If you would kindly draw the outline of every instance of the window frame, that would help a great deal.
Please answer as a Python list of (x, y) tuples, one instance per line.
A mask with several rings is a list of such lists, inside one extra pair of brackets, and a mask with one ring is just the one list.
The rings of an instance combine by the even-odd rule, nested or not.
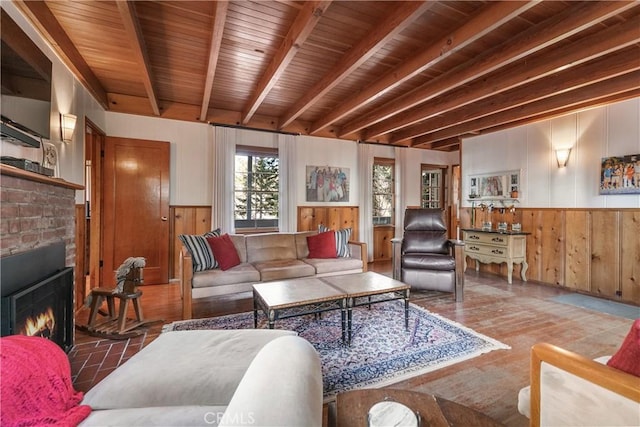
[(247, 219), (240, 219), (236, 217), (236, 195), (241, 192), (236, 186), (236, 179), (239, 173), (234, 167), (234, 184), (233, 193), (234, 219), (234, 224), (236, 231), (241, 234), (245, 234), (275, 231), (279, 231), (279, 221), (280, 205), (279, 194), (280, 190), (279, 186), (280, 166), (279, 154), (277, 148), (237, 145), (234, 157), (234, 162), (237, 156), (245, 156), (249, 158), (249, 168), (251, 168), (252, 160), (257, 157), (270, 157), (278, 159), (278, 189), (275, 193), (278, 199), (278, 213), (276, 219), (263, 219), (251, 218), (251, 213), (254, 212), (251, 208), (251, 194), (255, 192), (251, 190), (252, 174), (255, 172), (250, 169), (247, 172), (247, 184), (246, 193), (248, 206), (246, 211)]
[[(420, 195), (419, 193), (420, 201), (420, 207), (425, 208), (437, 208), (444, 209), (447, 207), (446, 194), (446, 180), (448, 168), (447, 166), (430, 164), (421, 164), (420, 173)], [(425, 206), (425, 189), (423, 176), (425, 172), (435, 171), (435, 169), (439, 171), (441, 177), (437, 193), (439, 198), (438, 202), (438, 206)], [(436, 186), (431, 186), (429, 187), (433, 188)]]
[[(374, 157), (372, 175), (372, 218), (374, 227), (386, 227), (395, 226), (395, 210), (396, 206), (395, 181), (396, 165), (395, 159), (391, 158)], [(375, 193), (373, 190), (373, 183), (375, 180), (375, 170), (376, 166), (391, 166), (391, 177), (392, 183), (390, 187), (391, 193)], [(376, 222), (376, 218), (388, 218), (386, 217), (376, 217), (375, 213), (374, 202), (376, 194), (383, 195), (388, 195), (390, 198), (390, 205), (391, 203), (389, 222)]]

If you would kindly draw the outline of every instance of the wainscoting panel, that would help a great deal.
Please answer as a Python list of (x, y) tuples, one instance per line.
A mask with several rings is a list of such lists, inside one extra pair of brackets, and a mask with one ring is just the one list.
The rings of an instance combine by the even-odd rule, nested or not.
[(356, 206), (347, 206), (343, 207), (339, 206), (298, 206), (297, 221), (297, 231), (308, 231), (317, 230), (319, 225), (322, 224), (332, 229), (336, 230), (344, 228), (352, 228), (352, 232), (351, 239), (357, 241), (359, 234), (359, 208)]
[(374, 246), (373, 256), (375, 261), (392, 260), (392, 248), (391, 239), (393, 239), (395, 234), (395, 227), (390, 225), (385, 226), (376, 226), (373, 228)]
[(177, 235), (186, 234), (203, 234), (211, 230), (211, 206), (173, 206), (169, 208), (171, 221), (170, 228), (170, 240), (172, 243), (170, 246), (170, 255), (169, 278), (177, 278), (179, 269), (179, 255), (182, 245)]
[[(527, 239), (528, 280), (564, 287), (614, 300), (640, 305), (640, 238), (640, 209), (579, 209), (523, 208), (517, 210), (515, 215), (500, 213), (498, 208), (491, 213), (492, 224), (505, 220), (510, 223), (516, 221), (521, 223), (523, 231), (531, 233)], [(480, 270), (506, 277), (506, 265), (482, 265)], [(463, 208), (460, 213), (461, 228), (471, 227), (471, 208)], [(487, 213), (476, 208), (475, 216), (477, 228)], [(520, 266), (514, 266), (514, 278), (519, 278)], [(468, 259), (468, 268), (475, 268), (475, 261)]]

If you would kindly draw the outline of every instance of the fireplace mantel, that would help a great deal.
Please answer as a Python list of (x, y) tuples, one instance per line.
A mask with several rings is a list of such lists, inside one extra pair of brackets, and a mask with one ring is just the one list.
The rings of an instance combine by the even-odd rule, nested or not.
[(5, 175), (12, 176), (33, 181), (76, 190), (83, 190), (84, 186), (66, 181), (59, 178), (47, 177), (47, 176), (27, 171), (8, 165), (0, 164), (0, 174)]

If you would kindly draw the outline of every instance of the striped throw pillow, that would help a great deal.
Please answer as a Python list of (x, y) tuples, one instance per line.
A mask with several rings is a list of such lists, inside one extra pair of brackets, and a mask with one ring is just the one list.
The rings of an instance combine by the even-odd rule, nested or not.
[(203, 235), (179, 235), (178, 237), (190, 254), (192, 258), (193, 270), (195, 272), (218, 268), (218, 263), (215, 259), (210, 246), (206, 238), (209, 237), (219, 237), (221, 234), (220, 228), (212, 231), (208, 232)]
[[(349, 242), (352, 231), (351, 227), (335, 231), (336, 249), (337, 257), (351, 257), (348, 241)], [(323, 232), (330, 231), (331, 229), (322, 224), (318, 225), (318, 230), (321, 234)]]

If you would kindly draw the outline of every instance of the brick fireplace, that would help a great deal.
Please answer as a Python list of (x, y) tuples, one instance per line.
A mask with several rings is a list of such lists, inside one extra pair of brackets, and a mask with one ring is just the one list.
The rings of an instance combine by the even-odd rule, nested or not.
[(75, 233), (75, 192), (84, 187), (63, 180), (42, 176), (0, 164), (0, 258), (2, 282), (2, 335), (17, 334), (47, 336), (68, 351), (73, 344), (74, 274), (76, 252)]

